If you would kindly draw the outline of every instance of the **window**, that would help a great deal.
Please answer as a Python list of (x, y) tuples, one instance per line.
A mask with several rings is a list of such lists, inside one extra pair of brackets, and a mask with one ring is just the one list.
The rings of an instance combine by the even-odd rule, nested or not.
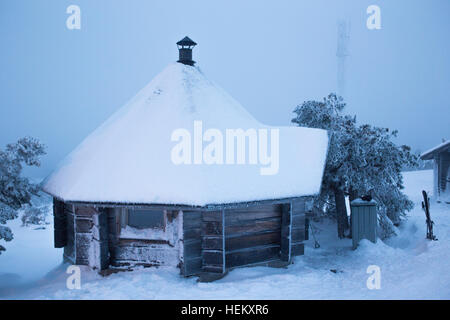
[(178, 216), (178, 211), (147, 209), (142, 208), (138, 209), (126, 208), (118, 209), (117, 216), (117, 220), (118, 234), (120, 239), (143, 240), (150, 240), (165, 241), (172, 245), (175, 240), (175, 235), (177, 228), (178, 220), (176, 220)]
[(156, 228), (163, 229), (165, 226), (165, 218), (164, 211), (156, 210), (134, 209), (128, 209), (127, 225), (139, 229)]

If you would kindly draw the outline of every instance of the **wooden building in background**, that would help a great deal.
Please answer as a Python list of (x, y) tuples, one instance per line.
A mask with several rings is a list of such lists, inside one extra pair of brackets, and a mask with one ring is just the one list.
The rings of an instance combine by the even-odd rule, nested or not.
[(444, 141), (444, 142), (430, 150), (426, 152), (421, 155), (421, 159), (426, 160), (434, 160), (434, 186), (433, 195), (438, 202), (443, 202), (450, 203), (450, 141)]

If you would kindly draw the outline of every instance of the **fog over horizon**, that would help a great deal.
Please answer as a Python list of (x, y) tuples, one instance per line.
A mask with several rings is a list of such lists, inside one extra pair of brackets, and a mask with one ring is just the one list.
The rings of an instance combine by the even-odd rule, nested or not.
[[(422, 0), (264, 1), (187, 1), (47, 0), (5, 0), (0, 2), (0, 149), (24, 136), (38, 137), (48, 148), (40, 168), (25, 171), (31, 176), (44, 178), (85, 138), (131, 98), (169, 64), (178, 59), (177, 41), (187, 35), (199, 44), (193, 50), (193, 58), (208, 78), (218, 84), (245, 107), (257, 120), (268, 125), (290, 125), (295, 107), (304, 101), (321, 99), (331, 92), (337, 92), (337, 21), (345, 20), (350, 26), (344, 98), (347, 103), (346, 114), (356, 114), (358, 122), (399, 130), (398, 143), (410, 145), (413, 151), (425, 151), (450, 138), (450, 104), (448, 96), (450, 89), (450, 0), (438, 0), (427, 2)], [(66, 26), (66, 8), (73, 3), (81, 8), (81, 30), (69, 30)], [(366, 8), (373, 3), (381, 7), (381, 30), (368, 30)]]

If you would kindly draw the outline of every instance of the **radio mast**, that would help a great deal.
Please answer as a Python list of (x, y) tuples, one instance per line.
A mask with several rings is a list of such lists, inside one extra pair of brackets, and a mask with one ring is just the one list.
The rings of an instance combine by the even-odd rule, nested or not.
[(336, 54), (337, 58), (337, 86), (339, 95), (344, 96), (346, 87), (346, 60), (349, 55), (348, 47), (350, 35), (350, 21), (342, 19), (338, 21), (337, 28), (337, 50)]

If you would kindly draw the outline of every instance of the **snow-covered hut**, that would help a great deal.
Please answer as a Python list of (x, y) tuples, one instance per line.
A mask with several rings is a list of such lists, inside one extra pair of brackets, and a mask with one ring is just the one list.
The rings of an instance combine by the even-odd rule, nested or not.
[(438, 202), (445, 202), (450, 203), (450, 141), (445, 141), (430, 150), (426, 151), (421, 155), (421, 159), (426, 160), (434, 160), (434, 187), (433, 194)]
[(297, 127), (269, 127), (255, 120), (238, 102), (205, 76), (192, 60), (193, 41), (187, 37), (178, 43), (180, 60), (168, 66), (135, 96), (82, 142), (45, 181), (44, 190), (54, 197), (55, 247), (64, 247), (64, 258), (73, 263), (103, 269), (113, 266), (154, 265), (178, 266), (184, 276), (206, 272), (223, 273), (234, 267), (283, 261), (288, 264), (294, 256), (304, 254), (305, 226), (305, 213), (311, 209), (314, 196), (319, 193), (326, 156), (328, 142), (327, 131)]

